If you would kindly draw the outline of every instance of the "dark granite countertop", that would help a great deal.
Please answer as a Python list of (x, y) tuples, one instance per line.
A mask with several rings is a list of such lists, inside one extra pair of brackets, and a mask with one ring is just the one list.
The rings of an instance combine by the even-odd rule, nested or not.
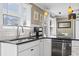
[(31, 42), (42, 39), (44, 38), (37, 39), (30, 37), (22, 37), (24, 38), (19, 38), (8, 40), (1, 40), (0, 42), (13, 44), (18, 45)]
[(49, 37), (44, 37), (37, 39), (30, 37), (22, 37), (24, 38), (13, 39), (9, 40), (5, 40), (1, 41), (0, 42), (9, 43), (13, 44), (18, 45), (31, 42), (42, 39), (46, 39), (59, 40), (66, 40), (75, 41), (79, 41), (79, 39), (71, 38), (55, 38), (51, 37), (53, 38)]
[(73, 38), (61, 38), (57, 37), (59, 38), (50, 38), (52, 39), (63, 40), (70, 40), (75, 41), (79, 41), (79, 39)]

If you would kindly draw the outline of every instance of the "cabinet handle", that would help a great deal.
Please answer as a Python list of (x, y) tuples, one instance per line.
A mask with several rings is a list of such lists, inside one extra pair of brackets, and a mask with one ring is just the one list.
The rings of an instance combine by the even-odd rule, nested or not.
[(32, 52), (34, 49), (31, 49)]

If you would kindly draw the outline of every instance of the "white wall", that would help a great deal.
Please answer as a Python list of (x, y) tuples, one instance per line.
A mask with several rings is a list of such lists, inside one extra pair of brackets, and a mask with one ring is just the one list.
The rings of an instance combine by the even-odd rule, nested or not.
[[(0, 3), (0, 40), (8, 40), (15, 39), (17, 35), (17, 27), (15, 26), (3, 26), (3, 14), (4, 14), (2, 10), (2, 5)], [(31, 18), (30, 19), (31, 15), (31, 6), (30, 8), (28, 4), (28, 8), (29, 8), (27, 12), (28, 12), (27, 17), (27, 23), (28, 21), (27, 26), (30, 26)], [(22, 36), (20, 37), (28, 37), (29, 35), (30, 30), (28, 29), (31, 29), (26, 27), (26, 29), (24, 29), (24, 34), (23, 33), (20, 33), (24, 35), (20, 35)], [(22, 31), (21, 29), (20, 32)]]

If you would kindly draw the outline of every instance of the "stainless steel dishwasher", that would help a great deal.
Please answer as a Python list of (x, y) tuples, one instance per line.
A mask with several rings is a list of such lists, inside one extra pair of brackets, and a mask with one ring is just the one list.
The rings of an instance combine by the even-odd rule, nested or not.
[(71, 54), (71, 40), (52, 40), (52, 56), (70, 56)]

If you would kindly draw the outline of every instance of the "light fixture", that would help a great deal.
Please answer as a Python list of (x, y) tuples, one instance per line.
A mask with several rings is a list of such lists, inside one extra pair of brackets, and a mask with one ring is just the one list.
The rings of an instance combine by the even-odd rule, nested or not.
[(44, 13), (44, 16), (48, 16), (48, 12), (46, 10)]
[(68, 14), (72, 14), (73, 10), (71, 6), (69, 6), (68, 9)]

